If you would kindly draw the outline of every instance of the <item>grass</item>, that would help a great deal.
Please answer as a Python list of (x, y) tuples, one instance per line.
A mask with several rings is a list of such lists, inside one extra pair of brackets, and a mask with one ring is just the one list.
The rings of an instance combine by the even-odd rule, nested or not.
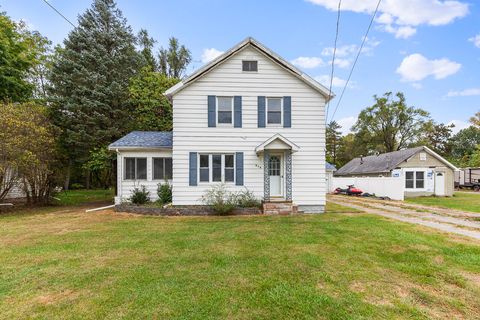
[(91, 190), (73, 190), (63, 191), (54, 196), (60, 200), (55, 201), (55, 205), (72, 206), (79, 205), (88, 203), (97, 202), (106, 202), (108, 201), (113, 202), (114, 193), (114, 189), (95, 189)]
[(328, 202), (327, 200), (326, 212), (329, 213), (356, 213), (363, 212), (357, 209), (345, 206), (331, 202)]
[(368, 319), (403, 318), (416, 319), (439, 318), (480, 318), (480, 243), (448, 236), (417, 226), (394, 222), (380, 217), (363, 214), (336, 214), (285, 216), (225, 217), (148, 217), (114, 213), (107, 211), (87, 214), (77, 208), (64, 208), (52, 213), (11, 214), (0, 217), (0, 319), (104, 319), (152, 319)]
[(466, 211), (475, 212), (480, 212), (480, 193), (466, 192), (456, 192), (453, 197), (425, 197), (409, 198), (405, 199), (406, 202), (424, 205), (455, 209)]

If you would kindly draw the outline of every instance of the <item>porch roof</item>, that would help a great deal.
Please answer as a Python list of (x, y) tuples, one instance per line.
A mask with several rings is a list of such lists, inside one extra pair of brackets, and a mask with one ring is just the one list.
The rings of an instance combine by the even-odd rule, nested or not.
[(286, 138), (280, 134), (275, 134), (275, 135), (268, 139), (264, 142), (255, 148), (255, 152), (258, 154), (265, 151), (266, 150), (291, 150), (293, 154), (295, 152), (296, 152), (300, 149), (297, 145)]

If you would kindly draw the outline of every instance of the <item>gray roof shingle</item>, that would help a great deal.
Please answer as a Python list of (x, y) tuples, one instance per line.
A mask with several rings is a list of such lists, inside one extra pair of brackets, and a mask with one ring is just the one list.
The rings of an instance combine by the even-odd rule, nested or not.
[(333, 165), (328, 162), (326, 162), (326, 170), (335, 171), (336, 169), (335, 165)]
[(353, 159), (335, 172), (335, 176), (347, 175), (389, 172), (397, 167), (401, 163), (417, 153), (418, 152), (424, 149), (424, 147), (418, 147), (414, 148), (397, 151), (365, 157), (361, 160), (361, 158), (357, 158)]
[(109, 145), (109, 149), (122, 148), (122, 147), (133, 148), (137, 147), (140, 148), (172, 148), (172, 132), (152, 131), (133, 131), (116, 141)]

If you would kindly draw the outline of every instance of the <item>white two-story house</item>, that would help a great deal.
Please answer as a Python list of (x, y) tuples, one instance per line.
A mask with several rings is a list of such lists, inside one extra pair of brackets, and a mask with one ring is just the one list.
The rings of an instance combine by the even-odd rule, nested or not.
[(254, 39), (249, 37), (165, 92), (173, 103), (173, 132), (133, 132), (108, 146), (118, 154), (118, 187), (116, 203), (126, 200), (135, 186), (145, 185), (155, 199), (157, 184), (167, 179), (172, 182), (173, 205), (199, 205), (204, 192), (215, 183), (225, 183), (232, 191), (249, 189), (266, 202), (277, 201), (293, 202), (302, 212), (323, 212), (326, 204), (325, 139), (325, 104), (331, 97), (326, 88)]

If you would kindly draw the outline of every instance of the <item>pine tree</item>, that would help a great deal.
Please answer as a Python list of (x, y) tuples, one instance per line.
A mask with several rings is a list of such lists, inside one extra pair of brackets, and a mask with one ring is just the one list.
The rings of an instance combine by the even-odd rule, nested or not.
[(51, 72), (52, 116), (56, 125), (62, 129), (61, 144), (68, 154), (70, 160), (85, 162), (91, 150), (107, 145), (124, 134), (128, 127), (129, 115), (132, 109), (129, 103), (128, 94), (129, 79), (137, 73), (141, 59), (139, 54), (135, 49), (135, 38), (130, 27), (113, 0), (95, 0), (90, 8), (78, 18), (78, 26), (72, 31), (64, 42), (63, 48), (57, 48), (56, 57)]
[(153, 48), (156, 42), (153, 38), (149, 36), (147, 29), (141, 29), (138, 34), (137, 39), (138, 43), (141, 48), (140, 52), (143, 60), (141, 65), (148, 67), (152, 71), (158, 71), (158, 64), (153, 54)]

